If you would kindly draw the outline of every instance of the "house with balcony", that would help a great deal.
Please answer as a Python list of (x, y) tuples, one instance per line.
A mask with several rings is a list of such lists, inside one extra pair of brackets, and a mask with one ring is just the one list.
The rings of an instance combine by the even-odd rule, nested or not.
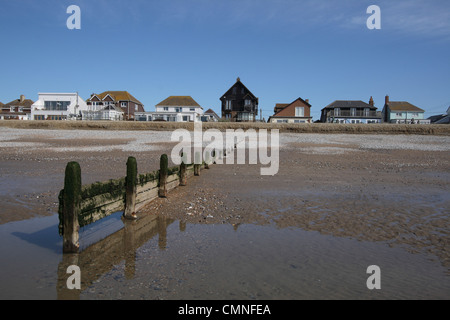
[(368, 104), (360, 100), (337, 100), (324, 107), (321, 111), (321, 115), (320, 122), (325, 123), (334, 123), (357, 124), (381, 123), (382, 118), (380, 113), (374, 105), (374, 99), (371, 97)]
[(134, 120), (136, 114), (134, 113), (145, 112), (143, 104), (127, 91), (106, 91), (99, 94), (91, 94), (90, 98), (86, 100), (89, 109), (83, 113), (83, 119), (90, 120)]
[(157, 121), (180, 122), (199, 122), (204, 113), (203, 108), (190, 96), (171, 96), (158, 103), (155, 107), (155, 112), (140, 112), (136, 113), (136, 120), (141, 121)]
[(37, 101), (32, 104), (31, 109), (31, 120), (74, 120), (81, 119), (82, 112), (88, 109), (86, 102), (76, 93), (39, 93)]
[(259, 99), (241, 82), (238, 76), (236, 83), (227, 91), (220, 97), (222, 114), (222, 119), (233, 122), (254, 122), (258, 113), (258, 107)]
[(274, 115), (268, 118), (268, 123), (312, 123), (311, 111), (311, 106), (308, 99), (304, 100), (302, 98), (298, 98), (289, 104), (276, 104), (274, 111)]
[(388, 123), (407, 124), (429, 124), (431, 123), (430, 119), (425, 119), (424, 115), (425, 111), (422, 109), (406, 101), (390, 101), (388, 94), (385, 98), (385, 104), (382, 113), (383, 121)]
[(0, 103), (0, 120), (31, 120), (31, 107), (34, 103), (31, 99), (26, 99), (24, 95), (21, 95), (19, 99), (16, 99), (6, 104)]

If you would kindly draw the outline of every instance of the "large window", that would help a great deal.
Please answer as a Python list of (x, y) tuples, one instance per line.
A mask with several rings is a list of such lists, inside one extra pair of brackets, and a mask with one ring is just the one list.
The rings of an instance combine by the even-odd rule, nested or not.
[(45, 110), (56, 111), (67, 111), (68, 107), (69, 106), (71, 102), (69, 101), (45, 101), (44, 104)]
[(295, 110), (295, 116), (298, 117), (304, 117), (304, 107), (296, 107)]
[(252, 113), (242, 112), (244, 113), (238, 113), (237, 118), (238, 121), (253, 121), (254, 117)]
[(231, 100), (227, 100), (226, 103), (225, 109), (227, 110), (231, 110), (232, 108), (232, 102)]

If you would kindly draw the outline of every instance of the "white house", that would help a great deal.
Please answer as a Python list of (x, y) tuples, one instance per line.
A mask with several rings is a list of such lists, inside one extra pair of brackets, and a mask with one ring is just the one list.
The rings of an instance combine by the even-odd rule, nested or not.
[(31, 105), (31, 120), (75, 120), (81, 117), (81, 112), (88, 109), (86, 102), (76, 93), (39, 93), (39, 99)]
[(135, 120), (142, 121), (159, 121), (182, 122), (194, 122), (201, 121), (201, 117), (204, 112), (202, 107), (190, 96), (171, 96), (162, 101), (155, 106), (156, 112), (135, 112)]

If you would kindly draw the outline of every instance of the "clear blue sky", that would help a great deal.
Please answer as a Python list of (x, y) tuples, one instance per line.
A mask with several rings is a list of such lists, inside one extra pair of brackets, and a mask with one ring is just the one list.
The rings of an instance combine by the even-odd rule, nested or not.
[[(265, 119), (272, 115), (275, 103), (289, 103), (297, 98), (310, 99), (314, 121), (319, 118), (320, 110), (334, 100), (362, 100), (367, 102), (372, 95), (377, 108), (382, 109), (386, 93), (394, 101), (408, 101), (426, 110), (426, 116), (445, 112), (450, 104), (450, 0), (387, 0), (381, 1), (347, 0), (128, 0), (0, 0), (0, 102), (7, 103), (23, 94), (35, 101), (39, 92), (78, 92), (85, 100), (93, 93), (100, 93), (107, 90), (127, 90), (143, 103), (147, 111), (153, 111), (156, 104), (171, 95), (191, 95), (205, 110), (211, 108), (220, 114), (220, 97), (239, 78), (258, 97)], [(77, 4), (81, 10), (81, 30), (69, 30), (66, 26), (68, 5)], [(378, 5), (381, 10), (381, 30), (370, 30), (366, 27), (367, 9), (371, 5)]]

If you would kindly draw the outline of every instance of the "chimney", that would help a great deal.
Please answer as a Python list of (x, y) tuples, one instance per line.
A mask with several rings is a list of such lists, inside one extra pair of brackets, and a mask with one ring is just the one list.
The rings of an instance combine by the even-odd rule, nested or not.
[(371, 96), (369, 101), (369, 105), (373, 107), (374, 105), (374, 101), (372, 96)]
[(385, 105), (389, 104), (389, 95), (386, 95), (385, 100)]
[(21, 103), (25, 100), (25, 96), (24, 95), (20, 95), (20, 103)]
[(305, 102), (309, 104), (309, 99), (305, 99)]

